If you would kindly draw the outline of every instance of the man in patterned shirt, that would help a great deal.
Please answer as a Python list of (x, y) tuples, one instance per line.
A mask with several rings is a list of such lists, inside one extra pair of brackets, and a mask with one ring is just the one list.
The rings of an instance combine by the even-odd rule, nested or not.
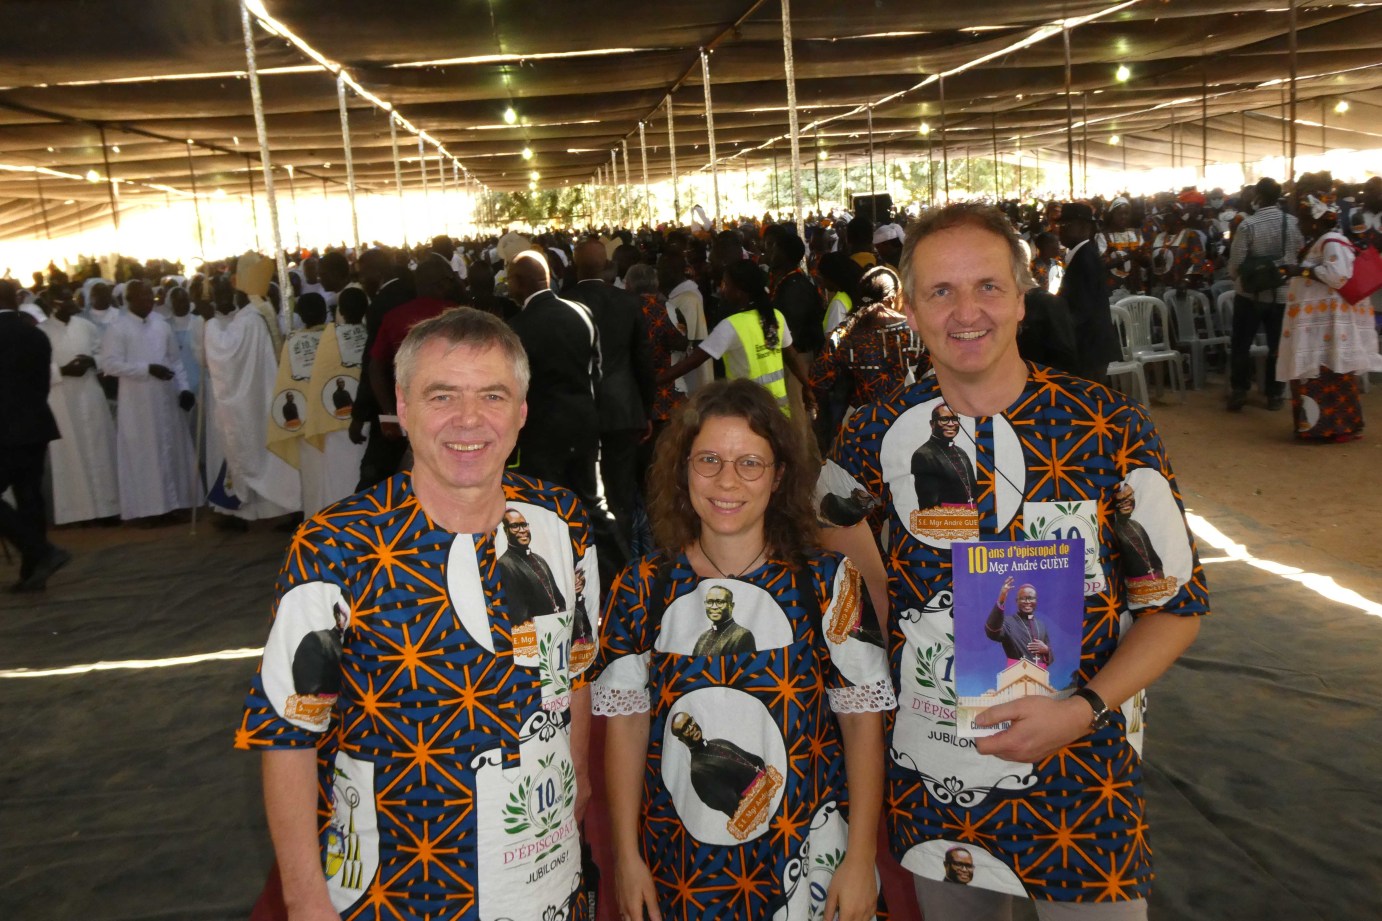
[[(527, 412), (528, 364), (520, 341), (501, 319), (464, 307), (424, 321), (412, 328), (396, 356), (398, 414), (413, 451), (415, 466), (320, 512), (296, 532), (277, 585), (274, 620), (235, 741), (237, 748), (262, 750), (266, 809), (289, 916), (295, 921), (346, 918), (470, 920), (498, 917), (570, 919), (580, 900), (579, 816), (586, 796), (585, 755), (590, 693), (580, 673), (592, 657), (572, 655), (578, 616), (586, 584), (598, 584), (585, 513), (571, 491), (504, 471)], [(515, 516), (527, 525), (525, 547), (549, 560), (557, 606), (523, 612), (498, 563), (516, 537)], [(315, 651), (311, 669), (295, 662), (304, 646)]]
[[(1012, 896), (1033, 898), (1039, 917), (1144, 918), (1152, 874), (1140, 786), (1138, 744), (1119, 708), (1164, 672), (1191, 643), (1208, 608), (1207, 592), (1164, 450), (1144, 410), (1101, 385), (1022, 361), (1015, 342), (1025, 292), (1032, 284), (1021, 246), (1001, 211), (964, 203), (931, 212), (912, 227), (903, 250), (902, 270), (907, 318), (931, 353), (934, 371), (882, 402), (867, 406), (846, 425), (821, 474), (820, 492), (843, 497), (860, 488), (883, 503), (889, 515), (881, 557), (867, 526), (828, 529), (823, 539), (858, 562), (875, 603), (891, 603), (889, 654), (900, 700), (888, 727), (889, 836), (894, 853), (913, 875), (926, 921), (1011, 918)], [(1088, 541), (1082, 645), (1074, 695), (1066, 698), (1029, 697), (990, 707), (977, 720), (984, 727), (1010, 722), (1007, 730), (976, 740), (960, 737), (956, 723), (953, 541), (1073, 539)], [(919, 527), (910, 454), (927, 438), (934, 409), (943, 403), (966, 421), (955, 441), (976, 465), (977, 518), (961, 538)], [(1118, 488), (1130, 479), (1139, 491), (1138, 515), (1166, 564), (1164, 579), (1136, 594), (1129, 590), (1112, 522)], [(963, 847), (974, 863), (968, 886), (947, 881), (946, 858)]]

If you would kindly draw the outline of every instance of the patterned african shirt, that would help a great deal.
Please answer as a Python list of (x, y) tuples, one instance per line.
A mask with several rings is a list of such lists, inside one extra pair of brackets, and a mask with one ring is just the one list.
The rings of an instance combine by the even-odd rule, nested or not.
[(1032, 260), (1030, 266), (1035, 286), (1039, 289), (1053, 293), (1051, 286), (1051, 277), (1054, 270), (1056, 274), (1057, 281), (1054, 288), (1059, 289), (1059, 280), (1063, 274), (1065, 266), (1061, 258), (1048, 259), (1039, 257)]
[(903, 321), (884, 327), (875, 327), (865, 322), (866, 312), (855, 312), (827, 336), (825, 345), (811, 365), (808, 380), (819, 404), (824, 405), (830, 391), (841, 381), (849, 383), (847, 405), (853, 407), (882, 400), (903, 384), (919, 360), (923, 361), (922, 374), (929, 368), (929, 362), (921, 351), (919, 341)]
[[(834, 871), (845, 854), (849, 813), (841, 737), (833, 712), (878, 712), (896, 705), (878, 627), (856, 569), (839, 554), (821, 552), (802, 570), (773, 559), (738, 578), (701, 579), (684, 557), (646, 556), (621, 573), (605, 610), (592, 704), (595, 713), (612, 716), (651, 712), (649, 751), (643, 789), (640, 836), (643, 856), (652, 871), (664, 919), (817, 919)], [(698, 640), (713, 628), (706, 609), (710, 591), (721, 601), (728, 590), (733, 621), (752, 635), (752, 650), (722, 655), (694, 655)], [(652, 597), (661, 583), (666, 606), (660, 619)], [(687, 731), (692, 721), (699, 738)]]
[(1157, 235), (1151, 246), (1151, 256), (1154, 274), (1165, 284), (1189, 282), (1199, 282), (1212, 273), (1212, 267), (1207, 265), (1207, 253), (1201, 232), (1187, 228), (1176, 233), (1162, 232)]
[[(931, 413), (943, 398), (934, 374), (857, 414), (843, 432), (823, 470), (819, 489), (840, 497), (862, 488), (884, 504), (890, 521), (883, 551), (893, 615), (889, 649), (900, 702), (889, 724), (888, 819), (891, 846), (905, 868), (921, 876), (943, 880), (945, 850), (963, 844), (976, 859), (972, 885), (1040, 899), (1067, 901), (1123, 900), (1146, 897), (1153, 877), (1140, 786), (1144, 695), (1130, 699), (1108, 725), (1033, 765), (981, 755), (956, 730), (951, 541), (1085, 539), (1085, 613), (1078, 684), (1083, 685), (1108, 661), (1134, 617), (1159, 610), (1185, 616), (1209, 613), (1207, 590), (1163, 447), (1144, 409), (1102, 386), (1033, 364), (1022, 395), (999, 417), (960, 417), (959, 445), (975, 468), (978, 488), (977, 504), (919, 509), (910, 457), (930, 436)], [(1132, 518), (1148, 535), (1163, 564), (1160, 572), (1129, 576), (1123, 561), (1130, 528), (1115, 521), (1115, 497), (1122, 486), (1133, 490)]]
[(1121, 231), (1109, 231), (1096, 234), (1095, 240), (1101, 256), (1105, 257), (1111, 251), (1124, 258), (1111, 260), (1106, 280), (1110, 291), (1119, 288), (1133, 290), (1132, 286), (1135, 282), (1133, 257), (1139, 253), (1147, 254), (1151, 250), (1138, 231), (1131, 229)]
[[(642, 299), (641, 308), (651, 346), (653, 372), (656, 376), (672, 367), (674, 347), (678, 331), (685, 335), (684, 323), (682, 329), (678, 330), (669, 317), (665, 299), (653, 294), (645, 294)], [(678, 389), (676, 380), (656, 386), (650, 415), (655, 422), (667, 422), (674, 411), (687, 401), (687, 395)]]
[(531, 548), (549, 563), (569, 607), (522, 621), (512, 618), (498, 560), (508, 546), (503, 528), (480, 534), (455, 534), (431, 522), (412, 491), (411, 476), (405, 471), (312, 517), (295, 533), (277, 583), (274, 618), (261, 664), (250, 690), (235, 746), (244, 749), (317, 748), (320, 834), (324, 870), (333, 904), (346, 919), (568, 919), (577, 900), (581, 858), (575, 817), (576, 779), (569, 741), (571, 692), (585, 685), (581, 673), (595, 657), (594, 638), (581, 623), (598, 602), (594, 589), (578, 600), (574, 585), (577, 567), (597, 586), (595, 551), (588, 548), (587, 516), (572, 493), (519, 475), (504, 475), (505, 508), (519, 511), (530, 525)]

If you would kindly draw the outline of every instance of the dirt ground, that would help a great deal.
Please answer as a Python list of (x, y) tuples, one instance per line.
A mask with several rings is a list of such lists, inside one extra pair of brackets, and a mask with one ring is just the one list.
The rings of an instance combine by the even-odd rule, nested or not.
[[(1382, 376), (1375, 375), (1370, 392), (1364, 394), (1364, 417), (1373, 427), (1364, 439), (1341, 445), (1308, 445), (1293, 440), (1290, 408), (1268, 412), (1256, 391), (1241, 414), (1224, 411), (1225, 385), (1223, 377), (1211, 374), (1204, 390), (1189, 392), (1183, 404), (1169, 393), (1161, 400), (1153, 398), (1152, 414), (1165, 443), (1187, 508), (1205, 517), (1236, 541), (1244, 543), (1252, 555), (1334, 577), (1339, 583), (1373, 599), (1382, 598), (1382, 569), (1374, 528), (1382, 516)], [(1220, 555), (1213, 548), (1201, 547), (1202, 558)]]

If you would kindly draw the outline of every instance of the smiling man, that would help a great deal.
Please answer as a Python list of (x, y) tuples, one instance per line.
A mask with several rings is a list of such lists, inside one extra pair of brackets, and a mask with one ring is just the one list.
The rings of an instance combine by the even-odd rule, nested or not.
[[(278, 582), (273, 624), (235, 745), (262, 751), (266, 809), (290, 918), (400, 918), (574, 917), (580, 880), (578, 817), (589, 789), (584, 768), (590, 697), (580, 673), (591, 657), (569, 656), (582, 592), (596, 565), (583, 508), (570, 491), (504, 470), (527, 414), (528, 360), (516, 335), (490, 314), (463, 307), (421, 322), (409, 332), (395, 358), (399, 419), (413, 450), (415, 466), (324, 510), (298, 528)], [(548, 560), (552, 603), (534, 610), (522, 603), (500, 564), (501, 525), (506, 539)], [(292, 665), (303, 638), (326, 630), (339, 639), (338, 676), (316, 675), (308, 688)]]
[[(1011, 918), (1013, 895), (1034, 899), (1038, 917), (1145, 918), (1152, 873), (1140, 787), (1141, 766), (1119, 707), (1162, 674), (1193, 640), (1209, 600), (1164, 450), (1145, 410), (1101, 385), (1021, 360), (1015, 341), (1031, 277), (1018, 239), (1001, 211), (967, 203), (930, 211), (910, 228), (901, 260), (905, 312), (931, 355), (934, 372), (857, 413), (842, 432), (822, 473), (821, 492), (843, 499), (862, 490), (887, 508), (887, 555), (881, 558), (867, 523), (825, 531), (825, 543), (848, 554), (864, 573), (876, 604), (886, 601), (892, 608), (890, 648), (900, 705), (888, 718), (889, 833), (894, 852), (912, 874), (927, 921)], [(1013, 541), (1077, 538), (1098, 543), (1094, 573), (1086, 573), (1084, 627), (1074, 696), (1064, 699), (1032, 697), (995, 706), (979, 715), (981, 726), (1010, 722), (1010, 728), (979, 740), (960, 738), (955, 722), (955, 586), (952, 573), (952, 540)], [(951, 439), (972, 439), (975, 492), (970, 517), (939, 529), (911, 502), (921, 485), (909, 461), (928, 438)], [(1175, 536), (1162, 554), (1180, 581), (1159, 596), (1132, 594), (1116, 548), (1113, 524), (1118, 488), (1129, 475), (1144, 484), (1138, 517), (1158, 522), (1152, 532)], [(959, 845), (981, 858), (984, 874), (967, 886), (947, 885), (946, 853)], [(1035, 613), (1035, 590), (1021, 590), (1018, 603)], [(1041, 654), (1046, 643), (1029, 640), (1016, 653)], [(1070, 847), (1050, 847), (1051, 829), (1059, 829)]]

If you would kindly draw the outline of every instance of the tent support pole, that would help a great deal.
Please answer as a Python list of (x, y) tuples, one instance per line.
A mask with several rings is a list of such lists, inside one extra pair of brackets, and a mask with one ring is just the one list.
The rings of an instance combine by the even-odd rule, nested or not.
[(1201, 67), (1201, 129), (1202, 133), (1201, 144), (1201, 177), (1207, 177), (1208, 158), (1207, 154), (1208, 132), (1207, 97), (1207, 76), (1203, 56), (1200, 63)]
[(820, 183), (819, 164), (820, 160), (819, 135), (818, 127), (815, 132), (815, 141), (813, 152), (814, 189), (815, 209), (818, 219), (821, 211), (820, 196)]
[(627, 226), (633, 221), (631, 205), (632, 197), (630, 191), (631, 182), (628, 151), (628, 141), (625, 137), (621, 142), (621, 146), (623, 165), (623, 175), (624, 179), (622, 221)]
[(193, 167), (192, 144), (190, 138), (186, 144), (190, 183), (192, 191), (194, 207), (194, 213), (197, 230), (199, 249), (199, 254), (205, 260), (205, 245), (202, 219), (200, 209), (199, 197), (197, 189), (195, 171)]
[(776, 147), (776, 141), (774, 141), (771, 147), (773, 155), (773, 209), (776, 213), (780, 211), (780, 191), (779, 172), (778, 153)]
[(934, 174), (934, 144), (928, 137), (927, 144), (928, 166), (927, 172), (929, 191), (929, 201), (930, 207), (934, 208), (936, 204), (936, 186)]
[(357, 254), (360, 252), (360, 241), (359, 226), (356, 202), (356, 189), (353, 162), (353, 157), (348, 118), (345, 81), (339, 74), (337, 80), (338, 103), (345, 162), (347, 173), (347, 189), (351, 217), (352, 235)]
[(610, 153), (611, 197), (611, 224), (617, 224), (621, 221), (620, 190), (619, 174), (616, 149), (611, 149)]
[(408, 245), (407, 218), (403, 192), (397, 130), (397, 120), (391, 112), (389, 120), (391, 144), (396, 192), (399, 209), (399, 218), (405, 249)]
[[(424, 214), (428, 225), (433, 221), (430, 209), (430, 198), (424, 142), (420, 134), (417, 139), (418, 155), (424, 198)], [(426, 240), (430, 231), (430, 227), (424, 229), (421, 239)]]
[(1245, 185), (1248, 181), (1247, 164), (1246, 130), (1246, 112), (1240, 112), (1240, 168), (1243, 175), (1243, 182)]
[(782, 11), (784, 54), (784, 76), (786, 85), (791, 155), (791, 164), (792, 196), (797, 234), (800, 239), (805, 240), (800, 167), (800, 132), (798, 119), (793, 46), (792, 40), (790, 0), (782, 0)]
[(946, 135), (946, 120), (944, 86), (944, 76), (941, 76), (938, 81), (940, 128), (942, 151), (942, 166), (944, 186), (944, 199), (947, 205), (950, 201), (949, 173), (948, 164), (948, 147)]
[(112, 211), (113, 224), (117, 234), (120, 228), (120, 219), (116, 188), (116, 181), (112, 175), (110, 165), (108, 148), (104, 126), (98, 127), (105, 171), (108, 196)]
[(261, 250), (262, 246), (257, 215), (257, 195), (254, 180), (254, 165), (251, 156), (246, 153), (245, 158), (249, 190), (249, 202), (255, 239), (255, 250)]
[(1070, 29), (1065, 25), (1062, 29), (1064, 62), (1064, 89), (1066, 108), (1066, 148), (1068, 172), (1069, 199), (1074, 201), (1075, 195), (1074, 161), (1073, 154), (1074, 143), (1073, 126), (1073, 106), (1071, 97), (1072, 70), (1070, 44)]
[(993, 157), (994, 184), (995, 204), (1002, 201), (1000, 178), (1000, 165), (998, 139), (996, 128), (996, 113), (991, 113), (991, 138)]
[(52, 239), (50, 226), (46, 204), (46, 200), (41, 181), (40, 174), (36, 171), (34, 175), (37, 188), (39, 204), (46, 238), (49, 242)]
[(294, 168), (290, 163), (286, 168), (293, 212), (293, 222), (296, 247), (299, 252), (302, 250), (300, 220), (300, 214), (296, 200), (295, 185)]
[(1082, 134), (1081, 149), (1082, 179), (1081, 183), (1082, 195), (1088, 197), (1088, 94), (1082, 92)]
[[(874, 143), (872, 109), (871, 103), (867, 108), (867, 121), (869, 168), (869, 179), (870, 196), (873, 200), (876, 195), (874, 160)], [(871, 201), (870, 210), (870, 219), (877, 224), (876, 201)]]
[(270, 229), (274, 251), (281, 300), (286, 310), (291, 290), (288, 281), (286, 260), (282, 246), (262, 94), (259, 81), (251, 20), (248, 8), (243, 0), (240, 4), (248, 71), (261, 164), (263, 170), (270, 223)]
[(673, 107), (672, 97), (669, 93), (667, 97), (667, 124), (671, 174), (672, 178), (674, 211), (673, 220), (674, 225), (680, 218), (680, 206), (679, 189)]
[(713, 208), (713, 223), (712, 232), (719, 226), (720, 216), (720, 201), (718, 179), (718, 166), (713, 115), (712, 96), (707, 51), (703, 46), (700, 50), (705, 104), (706, 124), (712, 180)]
[(443, 212), (443, 226), (449, 238), (450, 234), (450, 210), (447, 199), (447, 189), (444, 158), (439, 152), (437, 158), (439, 195)]
[(642, 181), (649, 228), (654, 224), (652, 204), (649, 189), (647, 159), (645, 122), (639, 121), (639, 139), (642, 177)]
[(1289, 92), (1289, 144), (1287, 181), (1291, 184), (1293, 196), (1295, 187), (1295, 162), (1297, 154), (1297, 127), (1296, 123), (1298, 95), (1297, 89), (1298, 67), (1298, 23), (1297, 18), (1298, 0), (1290, 0), (1289, 7), (1289, 67), (1290, 71)]

